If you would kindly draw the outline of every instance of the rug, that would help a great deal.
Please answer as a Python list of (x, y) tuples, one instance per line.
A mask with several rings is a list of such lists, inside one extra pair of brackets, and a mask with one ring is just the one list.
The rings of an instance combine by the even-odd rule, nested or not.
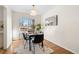
[[(16, 54), (33, 54), (34, 51), (33, 48), (32, 46), (32, 51), (29, 51), (29, 47), (28, 46), (30, 45), (26, 44), (26, 46), (24, 50), (24, 45), (23, 44), (14, 49), (16, 52)], [(50, 54), (54, 51), (52, 49), (45, 46), (44, 45), (44, 50), (43, 52), (43, 48), (39, 47), (39, 45), (36, 45), (35, 48), (35, 54)]]

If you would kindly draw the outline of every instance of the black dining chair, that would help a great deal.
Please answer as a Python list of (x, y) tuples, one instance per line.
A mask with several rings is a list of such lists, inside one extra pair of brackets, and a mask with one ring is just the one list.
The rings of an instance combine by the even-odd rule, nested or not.
[(33, 49), (34, 49), (33, 53), (35, 53), (35, 45), (37, 44), (41, 45), (41, 46), (43, 49), (44, 52), (44, 43), (43, 45), (44, 38), (44, 34), (38, 34), (40, 35), (35, 35), (35, 37), (33, 41), (32, 40), (33, 45)]
[(28, 37), (27, 33), (22, 33), (23, 37), (26, 42), (25, 44), (24, 42), (24, 48), (25, 50), (25, 46), (28, 40), (29, 40), (29, 35)]

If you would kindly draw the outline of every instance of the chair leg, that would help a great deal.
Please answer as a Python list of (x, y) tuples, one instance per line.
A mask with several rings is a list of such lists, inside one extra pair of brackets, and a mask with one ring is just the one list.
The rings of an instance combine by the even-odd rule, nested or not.
[(35, 55), (35, 44), (33, 42), (33, 52)]
[(25, 40), (23, 41), (24, 45), (24, 50), (25, 48)]
[(27, 41), (24, 41), (24, 50), (27, 42)]
[(39, 47), (40, 49), (40, 45), (39, 43)]
[(43, 51), (45, 51), (43, 41), (42, 44)]

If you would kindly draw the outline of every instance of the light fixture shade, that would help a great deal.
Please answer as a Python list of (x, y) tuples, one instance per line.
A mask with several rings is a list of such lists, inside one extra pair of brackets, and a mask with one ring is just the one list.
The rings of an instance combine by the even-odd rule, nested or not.
[(34, 4), (33, 7), (30, 13), (31, 16), (36, 16), (37, 14), (37, 10)]
[(37, 11), (35, 10), (31, 10), (30, 16), (31, 15), (32, 16), (36, 16), (37, 15)]

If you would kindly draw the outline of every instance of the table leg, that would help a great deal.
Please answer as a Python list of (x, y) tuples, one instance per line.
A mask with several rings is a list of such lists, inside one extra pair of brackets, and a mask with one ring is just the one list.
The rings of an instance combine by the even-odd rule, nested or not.
[(31, 48), (31, 40), (29, 40), (29, 51), (33, 50)]

